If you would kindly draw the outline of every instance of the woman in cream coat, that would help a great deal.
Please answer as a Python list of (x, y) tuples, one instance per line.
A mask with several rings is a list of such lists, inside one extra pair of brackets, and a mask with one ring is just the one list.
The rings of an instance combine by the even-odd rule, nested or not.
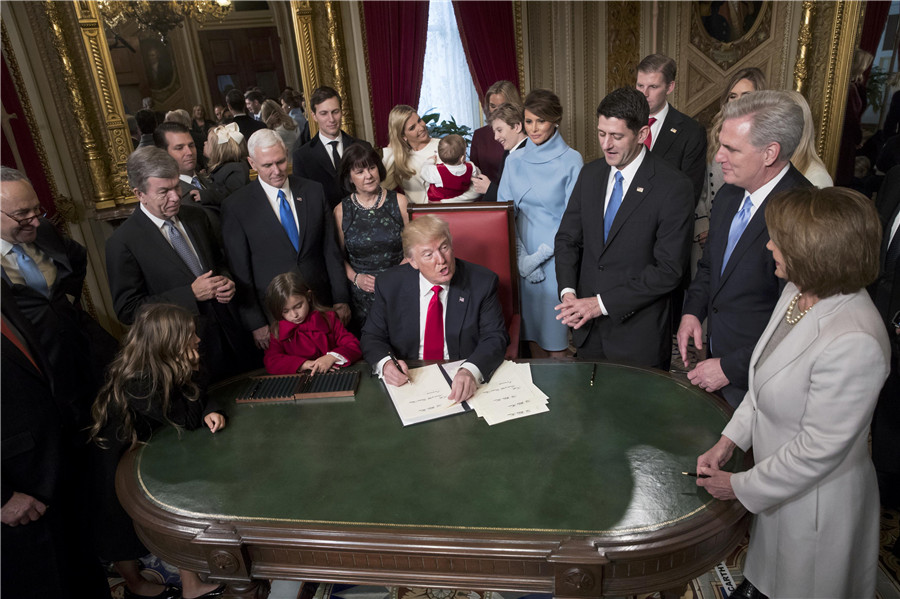
[[(878, 275), (881, 233), (874, 205), (857, 192), (842, 188), (795, 189), (769, 199), (765, 216), (771, 239), (769, 246), (776, 263), (776, 275), (789, 281), (751, 358), (748, 393), (724, 430), (720, 442), (697, 459), (698, 483), (720, 500), (736, 499), (755, 515), (744, 571), (745, 580), (731, 597), (874, 597), (879, 529), (879, 500), (875, 474), (868, 450), (868, 430), (879, 391), (888, 373), (889, 348), (884, 327), (864, 287)], [(719, 469), (729, 460), (735, 446), (754, 452), (755, 466), (746, 472), (730, 473)]]
[[(389, 190), (400, 187), (411, 203), (419, 204), (428, 203), (426, 185), (419, 172), (426, 163), (441, 163), (437, 153), (439, 138), (431, 138), (424, 122), (412, 107), (405, 105), (396, 105), (389, 114), (389, 146), (383, 149), (383, 163), (387, 171), (387, 175), (384, 181), (384, 188)], [(447, 203), (472, 201), (481, 196), (472, 187), (458, 197), (442, 201)]]

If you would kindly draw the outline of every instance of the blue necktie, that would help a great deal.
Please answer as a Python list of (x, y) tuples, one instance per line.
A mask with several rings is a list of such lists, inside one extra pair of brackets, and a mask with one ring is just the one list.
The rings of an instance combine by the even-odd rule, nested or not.
[(721, 272), (723, 272), (734, 249), (747, 226), (751, 218), (751, 212), (752, 204), (749, 193), (746, 197), (740, 210), (734, 217), (731, 224), (726, 249), (724, 255)]
[(280, 219), (283, 227), (296, 251), (299, 251), (299, 235), (292, 212), (283, 191), (279, 189), (277, 198), (278, 197), (280, 204)]
[(608, 235), (618, 210), (620, 208), (623, 198), (623, 177), (620, 171), (617, 170), (615, 174), (615, 182), (606, 211), (604, 219), (604, 243), (607, 241)]
[(182, 235), (172, 222), (167, 220), (164, 224), (173, 248), (195, 277), (199, 277), (203, 274), (203, 270), (198, 258), (193, 253)]
[(11, 249), (16, 255), (18, 267), (25, 281), (27, 286), (49, 298), (49, 288), (47, 282), (35, 261), (28, 255), (20, 245), (14, 244)]
[(191, 182), (192, 185), (199, 190), (201, 190), (205, 189), (201, 182), (197, 176), (193, 176)]

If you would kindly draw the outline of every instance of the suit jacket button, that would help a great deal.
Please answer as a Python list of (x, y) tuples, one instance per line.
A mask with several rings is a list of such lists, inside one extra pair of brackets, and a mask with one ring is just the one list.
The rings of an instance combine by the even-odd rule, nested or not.
[(605, 267), (602, 265), (598, 266), (598, 268), (600, 271), (603, 271)]
[(718, 313), (718, 309), (715, 307), (713, 307), (713, 313)]

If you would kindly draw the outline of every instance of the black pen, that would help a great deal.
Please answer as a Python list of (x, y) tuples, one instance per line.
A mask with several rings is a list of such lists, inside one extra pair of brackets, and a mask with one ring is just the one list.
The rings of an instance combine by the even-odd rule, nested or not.
[[(403, 375), (403, 371), (398, 361), (392, 353), (393, 352), (389, 353), (389, 357), (395, 367)], [(406, 374), (407, 378), (410, 385), (412, 385), (412, 381), (407, 372)]]
[(698, 478), (709, 478), (709, 475), (702, 474), (698, 474), (695, 472), (691, 472), (683, 471), (682, 474), (688, 476)]
[(594, 385), (595, 378), (596, 372), (596, 363), (595, 363), (592, 368), (592, 372), (590, 380), (590, 386), (593, 387)]

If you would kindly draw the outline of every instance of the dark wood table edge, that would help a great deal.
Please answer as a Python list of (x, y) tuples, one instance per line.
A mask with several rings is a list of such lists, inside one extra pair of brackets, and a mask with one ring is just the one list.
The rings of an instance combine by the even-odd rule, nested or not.
[[(116, 474), (116, 489), (122, 504), (134, 521), (139, 537), (152, 552), (172, 564), (229, 584), (229, 597), (262, 598), (268, 594), (268, 579), (312, 580), (340, 583), (554, 593), (558, 597), (586, 598), (630, 594), (678, 588), (715, 565), (745, 538), (752, 516), (737, 502), (719, 502), (682, 522), (651, 531), (606, 535), (497, 531), (462, 531), (430, 527), (405, 527), (399, 532), (390, 528), (248, 519), (244, 520), (176, 513), (148, 499), (136, 476), (138, 450), (126, 452)], [(673, 560), (690, 560), (695, 565), (674, 577), (667, 571), (633, 577), (641, 583), (639, 588), (604, 574), (621, 559), (628, 556), (623, 566), (645, 559), (650, 562), (664, 554)], [(723, 399), (692, 387), (683, 377), (652, 368), (615, 364), (665, 377), (713, 401), (727, 416), (733, 411)], [(263, 557), (274, 552), (294, 552), (309, 559), (306, 565), (278, 566)], [(523, 360), (538, 364), (585, 363), (574, 359)], [(698, 528), (694, 518), (705, 518)]]

